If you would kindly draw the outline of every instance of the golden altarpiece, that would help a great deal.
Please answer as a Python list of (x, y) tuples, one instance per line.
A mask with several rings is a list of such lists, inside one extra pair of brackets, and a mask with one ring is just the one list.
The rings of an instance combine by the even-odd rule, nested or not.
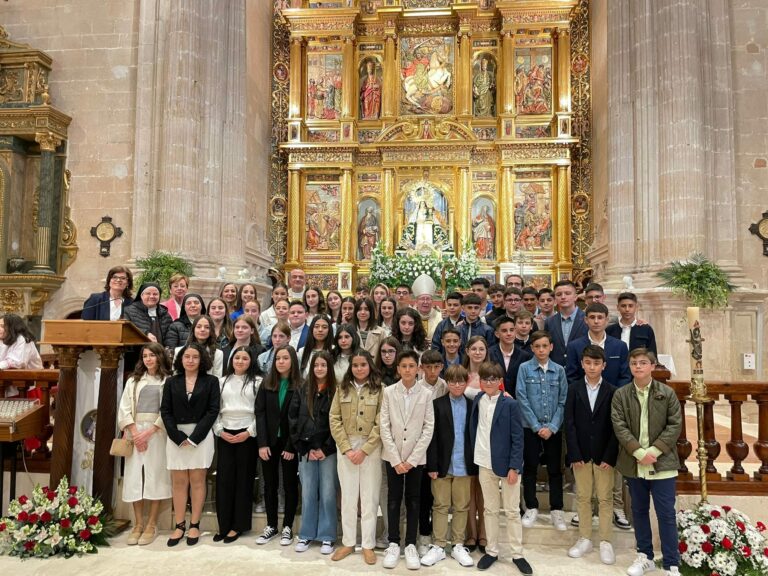
[(272, 255), (287, 269), (302, 266), (316, 284), (348, 292), (368, 274), (372, 249), (379, 241), (388, 253), (428, 246), (457, 253), (473, 245), (485, 276), (502, 281), (509, 273), (522, 271), (530, 284), (547, 285), (587, 266), (583, 258), (591, 241), (591, 191), (588, 154), (589, 106), (589, 37), (587, 0), (296, 0), (276, 2), (273, 38), (273, 167), (270, 211)]
[(68, 212), (69, 173), (66, 169), (67, 133), (71, 118), (51, 104), (48, 81), (53, 61), (45, 52), (11, 41), (0, 25), (0, 314), (14, 313), (31, 318), (34, 329), (39, 329), (39, 322), (45, 303), (64, 281), (64, 272), (77, 254), (76, 230)]

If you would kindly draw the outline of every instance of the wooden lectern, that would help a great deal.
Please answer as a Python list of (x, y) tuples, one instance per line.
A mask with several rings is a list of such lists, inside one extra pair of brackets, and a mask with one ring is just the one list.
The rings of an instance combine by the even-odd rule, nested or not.
[(80, 355), (88, 349), (92, 349), (101, 357), (101, 363), (94, 452), (93, 494), (101, 499), (106, 509), (111, 510), (114, 469), (114, 459), (109, 452), (115, 433), (117, 405), (117, 372), (120, 357), (125, 347), (139, 345), (151, 341), (137, 327), (127, 320), (108, 321), (58, 320), (45, 320), (43, 324), (43, 344), (51, 345), (59, 358), (60, 376), (53, 439), (53, 451), (51, 463), (50, 486), (55, 487), (64, 475), (71, 479), (77, 388), (77, 368)]

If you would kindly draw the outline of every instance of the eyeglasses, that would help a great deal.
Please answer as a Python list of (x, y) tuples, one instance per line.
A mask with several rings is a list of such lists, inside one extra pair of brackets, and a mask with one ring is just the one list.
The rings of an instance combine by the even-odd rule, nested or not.
[(500, 379), (494, 378), (487, 378), (483, 379), (480, 379), (480, 383), (486, 385), (495, 385), (498, 381)]
[(523, 301), (519, 298), (508, 298), (504, 301), (516, 303), (516, 302), (520, 302)]
[(640, 360), (642, 361), (633, 361), (628, 364), (632, 367), (643, 367), (648, 366), (652, 364), (650, 361), (644, 360)]
[(392, 355), (396, 354), (396, 350), (392, 349), (393, 350), (381, 349), (381, 354), (384, 355)]
[(112, 276), (111, 280), (114, 280), (120, 282), (127, 282), (128, 280), (129, 279), (125, 276)]
[(462, 386), (468, 383), (465, 381), (448, 381), (447, 384), (449, 386)]

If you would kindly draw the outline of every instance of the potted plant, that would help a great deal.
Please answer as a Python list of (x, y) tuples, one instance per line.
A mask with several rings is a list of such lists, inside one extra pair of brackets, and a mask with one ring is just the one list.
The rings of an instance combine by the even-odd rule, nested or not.
[(162, 296), (166, 298), (169, 297), (168, 288), (168, 282), (171, 276), (177, 273), (181, 273), (189, 277), (193, 275), (193, 269), (190, 263), (179, 254), (171, 253), (158, 250), (153, 250), (145, 258), (136, 258), (136, 265), (142, 270), (137, 280), (137, 285), (148, 282), (156, 282), (162, 287)]
[(728, 275), (716, 264), (700, 253), (693, 253), (687, 261), (673, 261), (670, 266), (660, 271), (658, 275), (664, 282), (663, 286), (671, 288), (673, 292), (688, 299), (692, 306), (714, 309), (721, 309), (727, 306), (729, 296), (737, 287), (730, 283)]

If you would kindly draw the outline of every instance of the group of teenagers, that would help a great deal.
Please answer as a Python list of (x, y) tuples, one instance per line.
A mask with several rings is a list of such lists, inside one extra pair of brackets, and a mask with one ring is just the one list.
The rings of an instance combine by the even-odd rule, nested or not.
[[(359, 289), (355, 298), (307, 286), (304, 271), (291, 270), (288, 285), (275, 284), (268, 309), (261, 311), (253, 284), (227, 285), (208, 303), (188, 290), (189, 279), (179, 274), (170, 280), (171, 301), (160, 304), (160, 286), (144, 284), (130, 303), (132, 278), (127, 267), (110, 269), (104, 293), (92, 295), (83, 307), (96, 319), (130, 318), (149, 338), (124, 389), (118, 415), (118, 427), (134, 441), (135, 451), (125, 461), (123, 500), (133, 503), (135, 522), (128, 544), (147, 544), (155, 540), (160, 501), (172, 497), (176, 524), (167, 546), (198, 543), (208, 470), (215, 458), (218, 531), (212, 540), (230, 544), (251, 530), (255, 478), (260, 464), (267, 523), (256, 544), (278, 540), (304, 553), (314, 541), (335, 562), (350, 556), (360, 542), (365, 563), (376, 564), (375, 548), (385, 548), (383, 567), (394, 569), (403, 553), (407, 569), (431, 566), (450, 555), (461, 566), (476, 565), (471, 553), (479, 548), (478, 568), (485, 571), (499, 556), (499, 516), (503, 511), (511, 560), (523, 575), (534, 571), (523, 555), (522, 532), (538, 522), (537, 478), (540, 463), (547, 467), (550, 520), (557, 530), (567, 530), (563, 510), (563, 463), (572, 468), (577, 497), (579, 538), (567, 554), (577, 559), (591, 553), (593, 506), (596, 502), (600, 561), (613, 565), (612, 526), (631, 527), (624, 512), (623, 485), (628, 485), (638, 553), (626, 574), (638, 576), (655, 569), (649, 509), (652, 495), (661, 542), (663, 570), (678, 574), (679, 557), (675, 519), (676, 443), (682, 424), (680, 406), (672, 389), (652, 378), (657, 358), (652, 327), (636, 317), (637, 297), (629, 292), (618, 295), (618, 318), (611, 318), (602, 287), (593, 283), (584, 290), (585, 310), (577, 306), (577, 287), (567, 279), (541, 290), (522, 287), (522, 278), (513, 274), (503, 287), (478, 277), (469, 294), (448, 293), (442, 310), (433, 306), (434, 282), (426, 276), (391, 293), (385, 285)], [(300, 496), (302, 518), (296, 539), (292, 530)], [(277, 509), (280, 489), (285, 497), (282, 523)], [(377, 535), (379, 506), (384, 530)], [(188, 502), (192, 506), (189, 526), (185, 521)]]

